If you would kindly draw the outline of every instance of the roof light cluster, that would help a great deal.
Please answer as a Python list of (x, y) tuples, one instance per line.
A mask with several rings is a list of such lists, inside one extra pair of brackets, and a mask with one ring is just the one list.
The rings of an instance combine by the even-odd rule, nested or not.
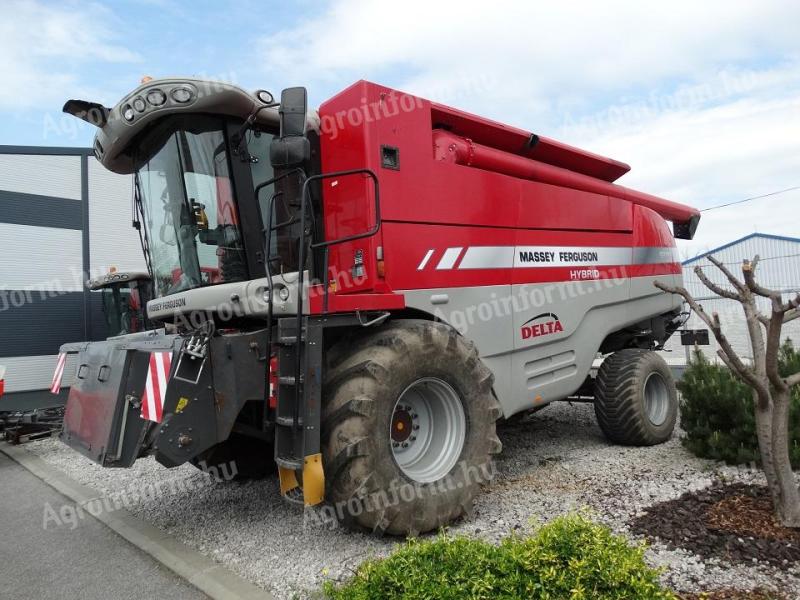
[(187, 105), (194, 101), (196, 97), (196, 92), (192, 87), (185, 84), (181, 84), (164, 90), (162, 87), (157, 87), (147, 90), (144, 96), (138, 95), (132, 99), (122, 107), (121, 114), (126, 122), (131, 123), (136, 119), (138, 115), (166, 106)]

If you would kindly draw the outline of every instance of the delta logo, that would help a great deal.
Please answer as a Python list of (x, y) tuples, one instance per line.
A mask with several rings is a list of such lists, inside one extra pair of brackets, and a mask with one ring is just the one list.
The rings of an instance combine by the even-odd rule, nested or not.
[(549, 313), (543, 313), (534, 317), (522, 325), (521, 330), (521, 335), (522, 339), (529, 339), (558, 333), (563, 331), (563, 326), (560, 320), (556, 314), (548, 312)]

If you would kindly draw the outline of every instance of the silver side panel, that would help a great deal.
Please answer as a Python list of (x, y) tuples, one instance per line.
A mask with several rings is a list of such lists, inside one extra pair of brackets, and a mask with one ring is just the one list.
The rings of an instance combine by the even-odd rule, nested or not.
[[(152, 300), (147, 305), (148, 316), (153, 319), (170, 320), (194, 313), (214, 313), (224, 320), (233, 317), (267, 317), (268, 303), (266, 299), (268, 287), (266, 277), (253, 280), (221, 284), (184, 291)], [(277, 275), (272, 278), (275, 291), (273, 313), (275, 317), (288, 316), (296, 313), (297, 301), (297, 273)], [(279, 291), (284, 288), (289, 291), (285, 301)], [(304, 302), (304, 312), (308, 313), (308, 302)], [(304, 280), (308, 280), (307, 272)]]
[(680, 301), (657, 290), (653, 284), (657, 279), (673, 285), (681, 276), (667, 275), (630, 279), (404, 291), (407, 305), (435, 315), (475, 342), (484, 361), (495, 375), (495, 390), (506, 416), (569, 396), (579, 388), (589, 373), (600, 345), (610, 333), (679, 307)]

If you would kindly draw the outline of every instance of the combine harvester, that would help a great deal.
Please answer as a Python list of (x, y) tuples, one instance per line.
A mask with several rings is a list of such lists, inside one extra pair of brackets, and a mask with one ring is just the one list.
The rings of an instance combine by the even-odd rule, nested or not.
[[(156, 297), (147, 304), (148, 319), (167, 327), (97, 342), (64, 345), (62, 353), (79, 352), (77, 377), (69, 395), (62, 441), (106, 467), (130, 467), (137, 458), (153, 453), (161, 465), (219, 465), (234, 459), (240, 476), (262, 476), (277, 469), (283, 496), (292, 501), (349, 507), (339, 516), (347, 526), (399, 535), (430, 531), (468, 512), (492, 456), (501, 449), (494, 422), (577, 393), (593, 395), (600, 427), (613, 442), (640, 445), (660, 444), (671, 436), (676, 417), (676, 392), (669, 368), (655, 353), (681, 324), (681, 301), (654, 288), (656, 279), (675, 286), (682, 279), (674, 238), (692, 239), (701, 215), (695, 209), (616, 185), (629, 166), (543, 137), (365, 81), (354, 84), (309, 113), (305, 88), (286, 88), (277, 103), (267, 91), (247, 92), (228, 84), (188, 79), (148, 80), (110, 109), (88, 102), (69, 100), (63, 110), (96, 125), (95, 156), (111, 172), (136, 175), (136, 218)], [(598, 352), (607, 356), (595, 379), (589, 375)], [(396, 494), (405, 485), (414, 494)]]

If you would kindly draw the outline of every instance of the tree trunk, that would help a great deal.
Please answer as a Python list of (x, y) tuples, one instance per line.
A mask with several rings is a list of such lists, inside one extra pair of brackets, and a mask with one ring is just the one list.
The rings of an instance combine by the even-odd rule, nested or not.
[[(753, 360), (752, 366), (746, 365), (725, 336), (718, 313), (709, 315), (685, 288), (668, 286), (656, 281), (655, 286), (664, 291), (682, 296), (692, 309), (711, 330), (720, 346), (718, 354), (723, 361), (744, 383), (752, 388), (757, 435), (763, 468), (777, 518), (783, 526), (800, 528), (800, 490), (795, 479), (790, 460), (788, 426), (792, 386), (800, 383), (800, 374), (795, 373), (785, 380), (779, 373), (779, 355), (781, 330), (784, 323), (795, 318), (795, 312), (800, 306), (800, 294), (788, 303), (783, 302), (781, 292), (767, 289), (757, 283), (754, 277), (758, 256), (752, 261), (744, 261), (742, 267), (744, 282), (735, 277), (726, 265), (711, 255), (707, 257), (726, 277), (734, 289), (727, 289), (711, 281), (699, 266), (694, 269), (701, 282), (718, 296), (739, 302), (743, 308), (751, 345)], [(772, 303), (772, 313), (770, 319), (760, 312), (755, 301), (758, 296), (770, 299)], [(766, 343), (762, 326), (767, 328), (768, 336)]]
[(779, 479), (775, 467), (772, 430), (773, 418), (773, 410), (771, 402), (761, 402), (758, 394), (754, 389), (753, 396), (757, 437), (759, 445), (760, 456), (768, 487), (772, 496), (773, 504), (777, 509), (781, 502)]
[(800, 493), (791, 466), (789, 449), (788, 426), (789, 411), (791, 390), (773, 390), (772, 428), (772, 458), (780, 496), (779, 502), (775, 503), (776, 513), (782, 525), (789, 527), (800, 527)]

